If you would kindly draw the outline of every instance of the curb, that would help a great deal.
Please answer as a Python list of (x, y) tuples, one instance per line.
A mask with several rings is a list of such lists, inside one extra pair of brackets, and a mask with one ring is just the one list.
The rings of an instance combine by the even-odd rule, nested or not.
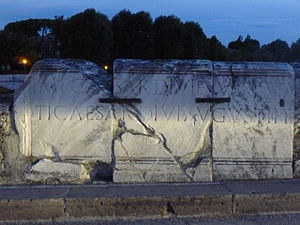
[(75, 185), (41, 186), (5, 186), (0, 187), (0, 221), (13, 220), (26, 220), (93, 217), (120, 218), (141, 217), (151, 217), (164, 218), (172, 215), (181, 216), (232, 217), (237, 216), (265, 214), (278, 214), (300, 212), (300, 180), (275, 180), (271, 181), (238, 181), (209, 183), (159, 184), (137, 184)]

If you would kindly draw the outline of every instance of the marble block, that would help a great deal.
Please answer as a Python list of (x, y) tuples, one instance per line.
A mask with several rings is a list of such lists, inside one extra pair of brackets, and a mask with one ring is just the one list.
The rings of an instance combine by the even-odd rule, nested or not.
[(53, 162), (52, 160), (48, 159), (42, 159), (35, 164), (30, 167), (28, 172), (25, 174), (25, 178), (28, 180), (36, 182), (40, 182), (45, 183), (50, 181), (65, 182), (77, 182), (87, 180), (89, 180), (89, 176), (87, 172), (85, 172), (83, 166), (81, 165), (77, 165), (72, 163), (64, 162)]
[(14, 111), (16, 127), (20, 138), (20, 150), (23, 155), (30, 157), (55, 159), (56, 161), (63, 160), (99, 160), (107, 163), (111, 163), (111, 134), (110, 127), (111, 123), (110, 116), (110, 106), (103, 104), (99, 104), (99, 98), (105, 98), (111, 96), (111, 75), (108, 74), (95, 64), (87, 61), (79, 60), (46, 59), (36, 63), (33, 67), (30, 74), (22, 86), (15, 94)]
[(142, 104), (123, 104), (114, 106), (114, 117), (113, 128), (115, 163), (114, 182), (156, 182), (189, 181), (210, 181), (212, 177), (211, 168), (211, 143), (209, 131), (212, 122), (209, 110), (209, 104), (195, 105), (195, 98), (200, 96), (207, 97), (212, 97), (212, 63), (208, 61), (151, 61), (117, 60), (114, 66), (114, 95), (118, 98), (141, 98)]
[(216, 97), (223, 97), (230, 98), (230, 102), (215, 105), (214, 109), (220, 112), (220, 119), (213, 121), (213, 147), (212, 151), (213, 163), (213, 180), (232, 179), (259, 179), (292, 178), (292, 172), (293, 137), (294, 117), (294, 88), (295, 82), (293, 68), (287, 64), (281, 63), (260, 63), (252, 62), (242, 63), (214, 62), (214, 89)]
[(114, 66), (114, 98), (128, 99), (139, 98), (141, 102), (130, 102), (119, 104), (113, 104), (112, 128), (113, 132), (114, 182), (147, 182), (206, 181), (228, 179), (249, 179), (292, 178), (293, 137), (294, 119), (294, 70), (290, 65), (282, 63), (231, 63), (196, 60), (145, 61), (141, 60), (116, 60)]

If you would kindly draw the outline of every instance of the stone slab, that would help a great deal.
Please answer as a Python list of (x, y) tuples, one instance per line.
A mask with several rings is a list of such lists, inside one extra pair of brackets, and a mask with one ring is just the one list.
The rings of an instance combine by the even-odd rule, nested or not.
[(39, 182), (56, 181), (54, 180), (61, 182), (78, 182), (81, 180), (90, 180), (89, 174), (85, 172), (83, 166), (77, 164), (64, 162), (53, 162), (52, 160), (48, 159), (43, 159), (39, 161), (36, 164), (32, 165), (28, 172), (25, 174), (25, 178), (31, 181)]
[(79, 60), (47, 59), (38, 62), (34, 65), (30, 74), (21, 88), (17, 90), (15, 97), (14, 108), (16, 127), (20, 136), (20, 151), (26, 156), (31, 156), (37, 158), (49, 158), (55, 160), (99, 160), (107, 163), (111, 163), (111, 154), (110, 109), (108, 105), (99, 104), (99, 98), (109, 97), (111, 93), (111, 76), (96, 65), (90, 62)]
[(139, 104), (114, 105), (114, 114), (113, 130), (115, 162), (114, 182), (162, 182), (211, 181), (211, 163), (210, 159), (211, 149), (209, 131), (211, 123), (208, 104), (195, 105), (195, 97), (212, 97), (212, 62), (197, 60), (191, 61), (150, 61), (128, 60), (116, 60), (114, 66), (114, 96), (118, 98), (141, 98), (143, 103)]
[(222, 103), (214, 106), (215, 113), (213, 127), (213, 179), (219, 180), (226, 179), (263, 179), (292, 178), (292, 167), (294, 116), (294, 89), (295, 83), (293, 69), (288, 64), (272, 63), (232, 63), (214, 62), (214, 69), (215, 75), (214, 84), (215, 96), (221, 98), (230, 98), (230, 102), (226, 103)]
[[(295, 88), (294, 69), (287, 63), (259, 63), (255, 62), (235, 63), (202, 61), (174, 60), (166, 61), (116, 60), (114, 67), (114, 94), (116, 98), (141, 98), (141, 103), (114, 105), (114, 114), (113, 131), (115, 163), (114, 182), (170, 182), (203, 181), (229, 179), (259, 179), (292, 178), (292, 168), (294, 116), (294, 94)], [(217, 98), (222, 102), (213, 102)]]

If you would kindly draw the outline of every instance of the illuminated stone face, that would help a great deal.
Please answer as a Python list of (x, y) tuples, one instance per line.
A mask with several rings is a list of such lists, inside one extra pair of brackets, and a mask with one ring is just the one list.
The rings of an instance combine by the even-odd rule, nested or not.
[[(114, 175), (114, 182), (143, 182), (184, 181), (203, 180), (208, 181), (212, 180), (211, 161), (211, 142), (209, 132), (212, 121), (209, 104), (195, 105), (195, 97), (212, 97), (212, 62), (206, 61), (190, 62), (189, 69), (173, 72), (173, 69), (180, 68), (182, 62), (173, 61), (162, 65), (158, 64), (139, 65), (143, 68), (124, 68), (118, 71), (118, 61), (115, 66), (114, 83), (114, 95), (121, 98), (142, 98), (142, 104), (122, 105), (115, 108), (115, 118), (114, 129), (122, 131), (114, 134), (115, 139), (114, 143), (116, 159), (116, 169)], [(195, 72), (188, 72), (194, 66)], [(130, 61), (124, 64), (130, 67)]]
[(24, 155), (37, 157), (41, 158), (45, 157), (58, 159), (70, 159), (74, 160), (97, 159), (109, 163), (111, 162), (111, 150), (110, 114), (109, 106), (99, 104), (99, 98), (110, 96), (109, 83), (109, 75), (90, 62), (82, 61), (58, 61), (44, 60), (35, 65), (30, 75), (26, 81), (22, 89), (18, 91), (14, 105), (15, 119), (21, 143), (21, 151)]
[[(17, 90), (14, 103), (14, 119), (20, 139), (20, 152), (29, 157), (42, 159), (30, 168), (27, 178), (36, 181), (51, 178), (65, 179), (69, 182), (78, 179), (89, 179), (91, 168), (96, 167), (109, 177), (113, 168), (113, 181), (118, 182), (177, 182), (208, 181), (224, 179), (292, 178), (293, 134), (299, 123), (299, 95), (296, 91), (296, 110), (294, 115), (295, 97), (295, 88), (300, 91), (298, 78), (295, 85), (294, 69), (290, 65), (282, 63), (230, 63), (199, 60), (144, 61), (140, 60), (116, 60), (114, 67), (113, 83), (112, 77), (93, 64), (85, 61), (61, 60), (42, 60), (34, 66), (30, 75), (21, 88)], [(125, 100), (140, 99), (140, 103)]]
[[(114, 174), (114, 182), (149, 182), (172, 181), (203, 181), (223, 179), (243, 179), (288, 178), (292, 177), (292, 173), (294, 85), (294, 80), (291, 67), (286, 64), (258, 63), (246, 63), (234, 64), (218, 62), (200, 61), (148, 61), (120, 60), (115, 63), (114, 84), (114, 95), (120, 98), (141, 98), (142, 104), (120, 105), (114, 107), (114, 151), (116, 158), (116, 168)], [(221, 102), (212, 102), (217, 98)], [(196, 103), (199, 98), (203, 100)]]
[(292, 178), (293, 129), (294, 113), (294, 78), (291, 67), (287, 64), (273, 63), (241, 63), (237, 64), (223, 63), (214, 63), (215, 80), (214, 78), (216, 97), (227, 96), (232, 99), (229, 103), (217, 105), (219, 108), (228, 109), (227, 117), (231, 117), (231, 119), (213, 123), (213, 149), (212, 153), (213, 161), (213, 175), (215, 180), (224, 179), (257, 179), (280, 178)]

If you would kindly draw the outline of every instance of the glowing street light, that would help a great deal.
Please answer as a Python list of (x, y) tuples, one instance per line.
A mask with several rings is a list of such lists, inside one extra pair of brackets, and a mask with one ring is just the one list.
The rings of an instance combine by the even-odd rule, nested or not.
[(29, 64), (29, 60), (25, 58), (20, 59), (20, 62), (18, 63), (23, 64), (24, 71), (26, 74), (26, 65)]
[(108, 65), (104, 65), (104, 70), (108, 70), (109, 69)]
[(27, 59), (23, 59), (22, 62), (22, 64), (26, 65), (28, 62), (28, 60)]

